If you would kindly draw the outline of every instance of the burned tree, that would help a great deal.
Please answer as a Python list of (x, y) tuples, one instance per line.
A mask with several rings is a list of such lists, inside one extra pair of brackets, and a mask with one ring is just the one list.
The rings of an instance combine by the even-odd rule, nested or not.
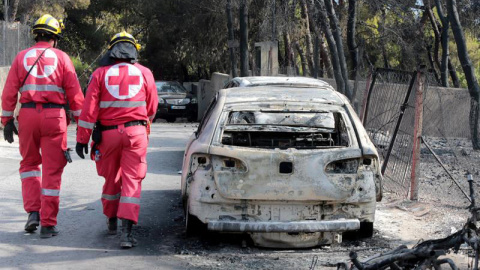
[(447, 4), (448, 16), (450, 17), (452, 30), (457, 47), (458, 55), (460, 61), (464, 72), (472, 102), (471, 103), (470, 124), (472, 136), (472, 142), (474, 149), (480, 149), (480, 142), (478, 137), (479, 127), (479, 113), (480, 108), (479, 104), (480, 92), (480, 87), (477, 80), (474, 67), (468, 54), (464, 32), (459, 19), (456, 0), (447, 0)]

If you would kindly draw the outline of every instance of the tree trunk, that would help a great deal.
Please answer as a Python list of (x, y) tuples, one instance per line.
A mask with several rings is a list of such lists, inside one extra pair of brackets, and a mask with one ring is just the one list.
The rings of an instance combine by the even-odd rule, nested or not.
[(451, 63), (451, 61), (449, 57), (448, 59), (448, 67), (453, 84), (455, 88), (459, 88), (460, 86), (460, 84), (458, 76), (455, 68)]
[(285, 49), (285, 53), (286, 69), (287, 67), (286, 73), (288, 74), (289, 69), (292, 67), (293, 67), (293, 52), (292, 45), (290, 40), (290, 36), (287, 31), (286, 33), (285, 31), (284, 36)]
[(305, 54), (298, 41), (296, 42), (295, 43), (295, 47), (300, 57), (301, 61), (302, 70), (303, 76), (306, 76), (307, 74), (307, 62), (305, 56)]
[(441, 40), (440, 35), (440, 30), (439, 30), (437, 21), (430, 7), (431, 6), (426, 6), (426, 11), (429, 17), (432, 27), (434, 34), (434, 41), (435, 39), (434, 46), (434, 55), (433, 59), (435, 64), (436, 64), (436, 68), (440, 69), (441, 65), (440, 66), (439, 55), (439, 49)]
[(242, 0), (240, 6), (240, 67), (241, 71), (240, 72), (242, 77), (248, 76), (248, 40), (248, 13), (247, 0)]
[(318, 27), (314, 19), (315, 18), (314, 14), (319, 12), (315, 12), (315, 6), (313, 5), (311, 0), (306, 0), (308, 13), (309, 23), (311, 29), (315, 34), (315, 35), (319, 40), (318, 44), (320, 53), (320, 61), (319, 76), (324, 78), (324, 73), (326, 70), (326, 76), (333, 77), (331, 65), (327, 51), (324, 42), (323, 38), (323, 34)]
[[(227, 18), (228, 36), (228, 40), (231, 42), (235, 41), (234, 40), (234, 36), (233, 25), (232, 21), (233, 21), (232, 17), (231, 6), (231, 0), (227, 0), (226, 9)], [(229, 49), (230, 53), (231, 71), (232, 77), (237, 77), (237, 65), (235, 55), (235, 49), (232, 45), (234, 44), (229, 44), (231, 45)]]
[(19, 1), (20, 0), (13, 0), (12, 8), (11, 12), (11, 16), (10, 18), (13, 23), (16, 19), (18, 9)]
[(323, 1), (319, 0), (321, 1), (317, 1), (318, 7), (319, 22), (322, 27), (324, 31), (327, 42), (330, 50), (330, 54), (333, 67), (333, 74), (335, 78), (337, 89), (340, 93), (345, 94), (345, 83), (340, 66), (339, 60), (339, 56), (333, 35), (329, 26), (328, 21), (326, 9)]
[(347, 44), (350, 54), (350, 64), (351, 62), (350, 71), (350, 78), (356, 79), (358, 60), (358, 50), (357, 45), (355, 40), (356, 26), (356, 0), (349, 0), (348, 10), (347, 33)]
[(382, 7), (381, 12), (381, 21), (379, 24), (379, 31), (381, 36), (380, 40), (380, 44), (381, 48), (383, 61), (384, 65), (384, 68), (389, 69), (390, 67), (388, 60), (388, 58), (385, 46), (385, 40), (386, 39), (382, 38), (386, 36), (385, 31), (386, 16), (385, 9), (386, 8)]
[(442, 23), (441, 36), (442, 55), (440, 68), (441, 82), (442, 86), (448, 87), (448, 63), (449, 47), (448, 43), (449, 17), (444, 15), (443, 8), (440, 0), (435, 0), (436, 7), (437, 9), (437, 13)]
[[(306, 4), (307, 0), (301, 0), (300, 6), (301, 6), (302, 15), (303, 19), (304, 19), (306, 32), (305, 37), (306, 57), (308, 64), (309, 70), (309, 74), (310, 76), (314, 76), (314, 71), (313, 50), (313, 44), (311, 34), (311, 29), (309, 21), (309, 15), (307, 3)], [(306, 75), (306, 73), (304, 70), (304, 74)]]
[(430, 67), (434, 74), (436, 82), (437, 81), (440, 85), (441, 81), (437, 71), (435, 67), (435, 65), (431, 51), (432, 48), (431, 45), (427, 45), (426, 50), (427, 48), (427, 55), (430, 65)]
[[(319, 40), (318, 36), (315, 36), (314, 45), (314, 69), (313, 76), (314, 78), (318, 78), (320, 73), (320, 66), (319, 47)], [(322, 70), (322, 76), (320, 77), (323, 77), (323, 72)]]
[(447, 7), (453, 33), (457, 47), (458, 56), (462, 66), (468, 86), (468, 88), (472, 101), (470, 119), (470, 126), (472, 134), (472, 144), (474, 149), (479, 150), (480, 148), (480, 143), (478, 138), (479, 120), (479, 113), (480, 105), (479, 107), (480, 88), (475, 73), (474, 67), (469, 57), (464, 34), (462, 26), (461, 26), (458, 13), (456, 0), (447, 0)]
[(343, 41), (341, 35), (341, 30), (339, 24), (338, 19), (333, 8), (332, 0), (324, 0), (327, 13), (330, 19), (330, 25), (333, 31), (332, 32), (334, 40), (336, 45), (340, 68), (344, 83), (343, 88), (344, 86), (344, 92), (348, 99), (352, 100), (352, 93), (349, 88), (348, 81), (348, 75), (346, 61), (344, 53), (343, 45)]

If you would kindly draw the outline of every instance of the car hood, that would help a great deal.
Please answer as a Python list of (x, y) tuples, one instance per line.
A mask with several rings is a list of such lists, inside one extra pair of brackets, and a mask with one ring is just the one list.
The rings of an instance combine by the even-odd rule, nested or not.
[(192, 94), (188, 93), (163, 93), (159, 92), (158, 95), (160, 98), (167, 99), (175, 99), (188, 98), (192, 98)]

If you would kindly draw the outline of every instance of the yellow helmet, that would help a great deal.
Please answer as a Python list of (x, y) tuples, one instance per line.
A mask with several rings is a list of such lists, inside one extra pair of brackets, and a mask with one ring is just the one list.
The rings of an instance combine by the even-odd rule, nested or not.
[(108, 49), (110, 50), (114, 45), (120, 42), (128, 42), (132, 44), (136, 47), (137, 51), (141, 49), (141, 46), (136, 40), (133, 36), (125, 31), (122, 31), (122, 32), (115, 34), (110, 41)]
[(34, 24), (32, 32), (35, 34), (42, 33), (46, 33), (44, 32), (50, 33), (58, 37), (61, 37), (61, 33), (63, 28), (65, 28), (62, 20), (58, 20), (49, 14), (44, 14), (46, 15), (41, 16)]

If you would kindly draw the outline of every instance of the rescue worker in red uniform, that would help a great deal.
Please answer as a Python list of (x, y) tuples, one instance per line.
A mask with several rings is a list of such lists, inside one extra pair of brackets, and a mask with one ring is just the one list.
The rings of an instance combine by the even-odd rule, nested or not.
[[(120, 244), (121, 248), (129, 248), (138, 244), (132, 234), (132, 225), (137, 224), (139, 215), (141, 191), (141, 184), (146, 175), (147, 169), (146, 157), (148, 140), (147, 127), (155, 115), (158, 104), (157, 90), (152, 72), (147, 68), (137, 63), (139, 45), (132, 35), (122, 32), (117, 34), (111, 39), (108, 52), (100, 62), (100, 66), (92, 75), (87, 89), (85, 101), (78, 124), (76, 152), (82, 159), (88, 152), (88, 141), (95, 127), (94, 138), (95, 143), (90, 156), (95, 160), (98, 174), (105, 178), (101, 199), (103, 206), (103, 211), (107, 218), (107, 226), (110, 234), (116, 234), (117, 228), (117, 218), (122, 219), (122, 234)], [(101, 141), (95, 138), (95, 133), (101, 134)]]
[(13, 142), (13, 132), (18, 133), (14, 124), (14, 113), (19, 93), (21, 106), (17, 120), (19, 125), (18, 132), (21, 156), (20, 171), (24, 209), (30, 214), (24, 229), (28, 232), (34, 232), (41, 222), (40, 238), (48, 238), (58, 234), (57, 226), (57, 215), (59, 208), (59, 198), (62, 172), (67, 162), (66, 156), (67, 144), (67, 119), (65, 108), (67, 100), (75, 118), (79, 117), (84, 99), (74, 67), (68, 55), (62, 51), (55, 48), (60, 37), (63, 24), (50, 15), (46, 14), (39, 18), (33, 27), (36, 44), (32, 47), (20, 52), (12, 63), (2, 94), (2, 123), (5, 127), (4, 136), (9, 143)]

